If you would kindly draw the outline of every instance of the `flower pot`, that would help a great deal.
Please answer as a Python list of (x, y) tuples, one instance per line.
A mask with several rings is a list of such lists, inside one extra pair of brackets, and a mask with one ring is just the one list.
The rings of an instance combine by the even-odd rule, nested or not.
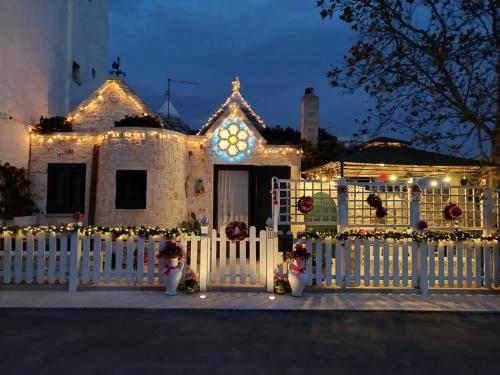
[(196, 287), (185, 287), (185, 293), (188, 294), (192, 294), (198, 291), (198, 288)]
[(178, 286), (181, 278), (185, 263), (177, 258), (168, 259), (160, 258), (159, 261), (161, 275), (160, 279), (165, 285), (165, 295), (176, 295)]
[(277, 286), (274, 287), (274, 292), (279, 295), (284, 295), (287, 291), (285, 287)]
[(290, 295), (297, 297), (301, 297), (309, 276), (305, 273), (305, 269), (293, 263), (288, 263), (288, 278), (292, 293)]
[(295, 259), (293, 262), (294, 265), (303, 269), (305, 269), (305, 262), (307, 261), (300, 259)]

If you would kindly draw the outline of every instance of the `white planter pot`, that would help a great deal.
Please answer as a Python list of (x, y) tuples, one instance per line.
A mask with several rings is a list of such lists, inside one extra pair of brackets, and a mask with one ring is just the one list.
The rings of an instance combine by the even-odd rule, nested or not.
[[(160, 280), (165, 284), (165, 295), (176, 295), (178, 286), (181, 278), (185, 263), (177, 258), (169, 259), (160, 258), (159, 262), (161, 274)], [(168, 266), (169, 271), (166, 275), (162, 274)]]
[[(297, 297), (301, 297), (304, 289), (306, 285), (308, 279), (308, 275), (306, 273), (304, 268), (300, 266), (300, 261), (299, 264), (291, 263), (288, 264), (288, 278), (292, 292), (291, 295)], [(301, 271), (294, 270), (293, 266), (298, 266)]]
[(10, 226), (31, 226), (36, 224), (37, 222), (37, 216), (35, 215), (30, 215), (32, 216), (27, 216), (15, 217), (11, 220), (6, 223)]

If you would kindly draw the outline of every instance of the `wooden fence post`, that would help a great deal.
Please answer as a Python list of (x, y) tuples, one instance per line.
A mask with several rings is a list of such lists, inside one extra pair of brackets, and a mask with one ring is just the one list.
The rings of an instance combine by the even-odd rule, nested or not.
[(418, 230), (418, 224), (420, 220), (420, 204), (421, 194), (420, 189), (417, 178), (414, 177), (408, 185), (408, 193), (410, 216), (410, 225), (413, 230)]
[(277, 242), (274, 237), (274, 233), (272, 229), (268, 228), (267, 232), (266, 241), (266, 288), (267, 292), (274, 292), (274, 270), (275, 266), (274, 264), (275, 254)]
[(348, 186), (346, 181), (343, 177), (339, 179), (337, 191), (338, 193), (337, 199), (338, 203), (338, 220), (337, 218), (338, 226), (338, 231), (341, 232), (345, 231), (347, 229), (348, 221), (348, 203), (349, 199)]
[(79, 280), (79, 273), (81, 253), (81, 244), (80, 235), (79, 231), (74, 231), (76, 232), (71, 233), (70, 242), (70, 256), (69, 279), (69, 292), (76, 292), (78, 288)]
[(482, 211), (483, 221), (483, 234), (488, 235), (492, 233), (494, 229), (494, 224), (493, 196), (493, 192), (490, 186), (488, 185), (484, 192), (484, 196), (482, 208), (483, 212)]
[(428, 263), (427, 255), (428, 249), (426, 240), (419, 243), (419, 269), (418, 267), (419, 273), (419, 283), (420, 293), (425, 295), (428, 294), (428, 272), (427, 261)]
[(272, 180), (272, 189), (271, 193), (272, 197), (272, 222), (274, 233), (278, 232), (279, 219), (280, 211), (280, 197), (279, 184), (277, 180), (277, 177), (273, 177)]
[[(199, 274), (200, 274), (200, 292), (206, 292), (207, 288), (207, 282), (209, 266), (209, 262), (210, 256), (209, 258), (210, 246), (210, 239), (208, 236), (208, 226), (201, 226), (201, 235), (200, 239), (201, 243), (200, 264)], [(193, 243), (191, 243), (192, 248), (193, 250)]]

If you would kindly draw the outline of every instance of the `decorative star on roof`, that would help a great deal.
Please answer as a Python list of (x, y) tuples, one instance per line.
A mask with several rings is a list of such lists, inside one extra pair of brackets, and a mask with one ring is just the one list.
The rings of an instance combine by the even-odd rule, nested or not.
[(233, 81), (232, 82), (233, 93), (235, 93), (239, 92), (240, 88), (240, 82), (239, 77), (235, 77)]

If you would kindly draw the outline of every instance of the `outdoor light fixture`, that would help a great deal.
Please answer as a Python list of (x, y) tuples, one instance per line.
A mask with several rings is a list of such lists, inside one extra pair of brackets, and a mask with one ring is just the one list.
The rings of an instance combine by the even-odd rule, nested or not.
[(275, 300), (276, 298), (276, 296), (272, 295), (271, 294), (268, 298), (271, 300)]
[(432, 180), (431, 182), (430, 180), (430, 185), (434, 187), (436, 187), (438, 184), (436, 180)]
[(413, 178), (408, 178), (407, 183), (412, 183), (413, 182)]
[(206, 295), (204, 294), (202, 294), (198, 297), (200, 297), (200, 299), (206, 299)]
[(451, 181), (451, 177), (449, 176), (445, 176), (447, 177), (444, 177), (443, 181), (447, 183), (450, 183)]
[(391, 174), (389, 178), (390, 180), (391, 181), (396, 181), (397, 178), (396, 175), (392, 174), (392, 176)]

